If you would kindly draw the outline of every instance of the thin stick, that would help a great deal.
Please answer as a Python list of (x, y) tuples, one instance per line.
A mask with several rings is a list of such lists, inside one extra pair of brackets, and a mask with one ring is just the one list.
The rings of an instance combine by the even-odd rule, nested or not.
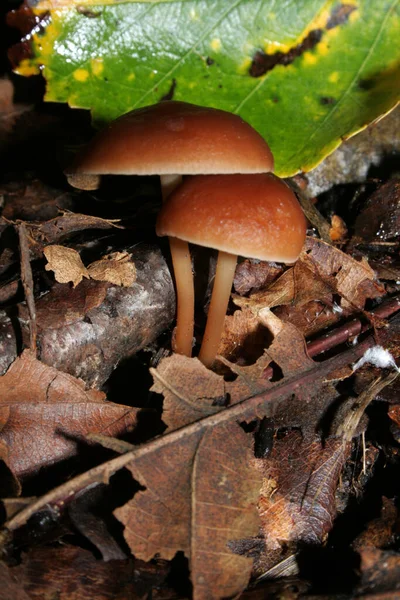
[[(175, 279), (177, 302), (176, 332), (173, 347), (174, 352), (190, 357), (192, 353), (192, 348), (194, 325), (194, 315), (195, 301), (193, 275), (189, 246), (185, 241), (170, 237), (169, 240)], [(163, 202), (182, 181), (182, 177), (178, 175), (162, 175), (161, 180)]]
[(34, 296), (34, 285), (30, 259), (30, 255), (27, 230), (24, 223), (19, 223), (17, 227), (19, 238), (21, 277), (26, 303), (28, 308), (29, 316), (30, 345), (30, 349), (36, 356), (37, 352), (37, 333), (36, 312)]
[(224, 325), (224, 321), (230, 297), (237, 261), (237, 256), (232, 254), (220, 251), (218, 257), (214, 283), (211, 300), (209, 308), (207, 322), (199, 355), (199, 359), (206, 367), (210, 367), (214, 361), (218, 350)]

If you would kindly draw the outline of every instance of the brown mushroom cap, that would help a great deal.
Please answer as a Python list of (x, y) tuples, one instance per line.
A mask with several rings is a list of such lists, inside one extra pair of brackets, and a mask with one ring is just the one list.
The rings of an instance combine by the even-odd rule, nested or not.
[(165, 235), (237, 255), (264, 260), (292, 263), (297, 260), (305, 240), (306, 222), (301, 208), (292, 190), (281, 180), (270, 174), (258, 174), (254, 175), (217, 175), (195, 176), (189, 178), (173, 192), (159, 214), (157, 222), (157, 234), (161, 236)]
[(114, 121), (94, 138), (66, 172), (71, 178), (72, 186), (74, 176), (81, 174), (135, 174), (139, 175), (233, 173), (255, 173), (271, 171), (273, 167), (273, 157), (267, 144), (263, 139), (251, 126), (236, 115), (220, 110), (174, 101), (168, 101), (129, 112)]

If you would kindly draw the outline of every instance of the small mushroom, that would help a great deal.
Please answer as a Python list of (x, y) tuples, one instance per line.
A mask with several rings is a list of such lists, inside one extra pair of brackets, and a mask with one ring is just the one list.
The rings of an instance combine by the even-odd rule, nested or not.
[[(267, 172), (273, 170), (273, 157), (267, 144), (255, 130), (238, 116), (224, 111), (175, 101), (168, 101), (129, 112), (114, 121), (93, 139), (66, 172), (70, 184), (81, 189), (97, 189), (102, 174), (139, 175), (161, 175), (163, 201), (182, 180), (182, 175)], [(175, 352), (191, 356), (193, 336), (194, 291), (191, 261), (187, 242), (175, 239), (170, 242), (177, 294), (177, 323), (175, 343)]]
[(207, 367), (211, 366), (218, 350), (233, 280), (238, 255), (263, 260), (292, 264), (297, 260), (305, 240), (306, 228), (305, 217), (294, 193), (283, 181), (271, 174), (225, 175), (195, 176), (187, 179), (171, 195), (160, 211), (157, 222), (157, 234), (178, 239), (219, 250), (216, 272), (207, 322), (199, 357)]

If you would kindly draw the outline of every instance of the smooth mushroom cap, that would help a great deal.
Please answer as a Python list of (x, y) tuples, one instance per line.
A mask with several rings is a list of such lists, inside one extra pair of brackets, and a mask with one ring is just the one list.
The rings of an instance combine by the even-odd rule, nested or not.
[(159, 213), (156, 231), (159, 236), (175, 237), (183, 240), (229, 253), (262, 260), (291, 263), (297, 260), (305, 240), (306, 222), (303, 212), (292, 190), (281, 180), (271, 174), (257, 174), (253, 175), (216, 175), (196, 176), (189, 178), (173, 192)]
[(266, 142), (251, 126), (238, 116), (221, 110), (199, 106), (177, 101), (168, 101), (134, 110), (123, 115), (97, 134), (66, 172), (72, 186), (76, 176), (84, 174), (132, 174), (143, 175), (182, 174), (259, 173), (273, 170), (273, 159), (272, 154)]

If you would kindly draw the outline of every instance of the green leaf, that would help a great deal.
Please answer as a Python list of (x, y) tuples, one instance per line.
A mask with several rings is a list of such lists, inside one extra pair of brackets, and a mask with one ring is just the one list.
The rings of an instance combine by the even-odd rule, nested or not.
[(154, 103), (166, 97), (221, 108), (239, 114), (261, 133), (269, 143), (276, 159), (276, 174), (286, 176), (313, 168), (345, 138), (355, 133), (392, 108), (400, 97), (400, 15), (399, 0), (288, 0), (284, 2), (273, 0), (190, 0), (155, 2), (51, 0), (39, 2), (33, 12), (48, 25), (32, 35), (33, 57), (22, 62), (17, 72), (28, 74), (40, 67), (47, 81), (46, 100), (69, 103), (73, 107), (91, 108), (95, 122), (106, 122), (133, 108)]

